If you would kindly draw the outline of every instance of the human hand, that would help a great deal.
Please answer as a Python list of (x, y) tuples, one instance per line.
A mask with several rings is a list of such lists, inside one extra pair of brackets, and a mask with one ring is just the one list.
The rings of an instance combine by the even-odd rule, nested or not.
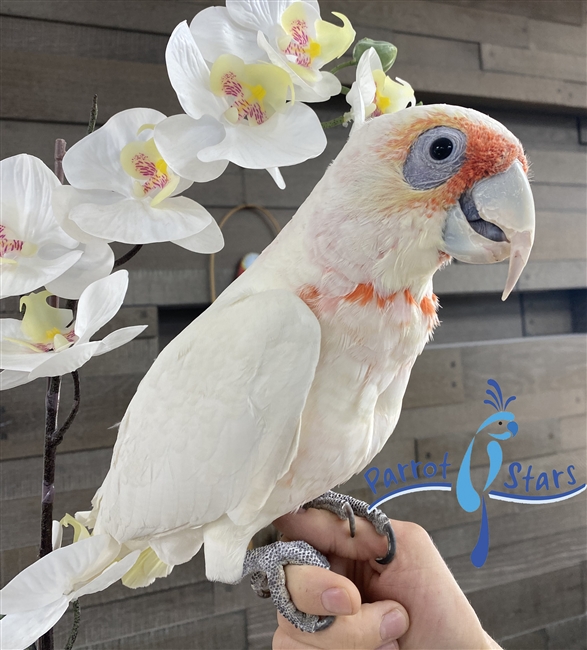
[[(350, 538), (348, 523), (328, 512), (311, 509), (279, 518), (274, 524), (288, 540), (303, 539), (325, 555), (331, 564), (331, 570), (304, 566), (286, 566), (287, 587), (297, 608), (308, 613), (323, 615), (337, 613), (325, 607), (324, 595), (330, 589), (344, 590), (337, 597), (339, 615), (334, 623), (328, 630), (312, 634), (300, 632), (278, 614), (278, 627), (273, 640), (273, 650), (286, 650), (314, 648), (368, 648), (436, 650), (499, 650), (499, 646), (485, 633), (473, 609), (425, 530), (410, 522), (392, 521), (397, 543), (396, 557), (390, 565), (382, 566), (374, 560), (386, 553), (387, 539), (378, 535), (371, 524), (363, 519), (357, 518), (356, 538)], [(383, 615), (395, 609), (399, 614), (389, 639), (399, 639), (387, 643), (379, 636)], [(346, 609), (341, 606), (348, 601)]]

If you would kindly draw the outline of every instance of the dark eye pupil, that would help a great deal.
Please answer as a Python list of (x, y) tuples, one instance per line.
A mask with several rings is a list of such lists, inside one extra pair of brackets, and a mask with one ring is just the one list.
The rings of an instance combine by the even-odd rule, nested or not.
[(432, 143), (430, 150), (430, 154), (434, 160), (444, 160), (449, 157), (453, 150), (453, 142), (449, 138), (443, 137), (439, 138)]
[(499, 423), (500, 427), (502, 424), (502, 423), (500, 420)]

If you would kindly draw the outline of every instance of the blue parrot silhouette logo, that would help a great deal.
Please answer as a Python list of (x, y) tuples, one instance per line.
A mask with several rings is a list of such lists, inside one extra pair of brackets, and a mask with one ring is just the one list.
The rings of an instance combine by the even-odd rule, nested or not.
[[(482, 504), (482, 515), (479, 535), (477, 543), (471, 554), (471, 560), (474, 566), (478, 568), (482, 567), (487, 559), (489, 547), (489, 527), (484, 493), (488, 490), (501, 469), (503, 457), (500, 441), (506, 440), (516, 435), (518, 431), (518, 425), (515, 421), (514, 414), (506, 410), (508, 405), (517, 398), (511, 395), (504, 404), (501, 388), (496, 380), (489, 379), (487, 383), (492, 389), (485, 390), (491, 399), (485, 399), (484, 403), (493, 406), (497, 412), (485, 420), (477, 430), (466, 451), (458, 473), (456, 488), (457, 499), (461, 507), (467, 512), (475, 512)], [(493, 439), (488, 442), (486, 448), (489, 459), (489, 472), (481, 496), (474, 487), (471, 480), (471, 457), (475, 442), (482, 433), (487, 433)]]

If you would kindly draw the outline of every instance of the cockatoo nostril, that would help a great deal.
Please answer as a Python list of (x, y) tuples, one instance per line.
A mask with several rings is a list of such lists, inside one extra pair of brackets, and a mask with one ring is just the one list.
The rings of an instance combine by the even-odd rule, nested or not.
[(514, 421), (512, 421), (508, 423), (507, 428), (513, 435), (514, 436), (517, 434), (518, 430), (518, 424)]

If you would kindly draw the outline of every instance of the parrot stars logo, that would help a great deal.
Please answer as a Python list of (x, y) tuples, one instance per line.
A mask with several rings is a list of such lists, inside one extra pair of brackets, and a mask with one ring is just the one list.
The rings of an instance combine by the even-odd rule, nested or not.
[[(376, 467), (369, 468), (364, 474), (367, 484), (377, 498), (370, 504), (369, 511), (392, 499), (417, 492), (440, 491), (452, 492), (454, 488), (459, 506), (467, 513), (474, 513), (481, 509), (481, 520), (477, 542), (470, 556), (472, 564), (479, 569), (484, 565), (488, 557), (490, 542), (489, 523), (485, 497), (495, 500), (527, 505), (551, 504), (569, 499), (583, 493), (587, 488), (585, 483), (579, 485), (575, 475), (576, 467), (571, 464), (564, 470), (553, 469), (533, 475), (533, 465), (528, 465), (526, 472), (520, 462), (511, 462), (508, 467), (508, 478), (502, 484), (508, 490), (524, 489), (524, 493), (508, 492), (490, 488), (496, 483), (503, 465), (503, 451), (500, 444), (513, 438), (519, 433), (519, 426), (508, 406), (517, 398), (513, 395), (504, 401), (501, 387), (495, 379), (489, 379), (486, 394), (490, 397), (483, 402), (497, 411), (484, 420), (475, 433), (469, 444), (459, 465), (456, 481), (448, 481), (449, 452), (445, 452), (442, 463), (427, 462), (419, 472), (422, 463), (413, 460), (408, 463), (397, 463), (397, 470), (386, 468), (382, 471)], [(473, 453), (484, 446), (489, 465), (472, 472)], [(382, 476), (385, 488), (395, 487), (390, 491), (378, 496), (377, 483)], [(435, 480), (440, 470), (442, 481)], [(398, 487), (401, 482), (406, 484)]]

